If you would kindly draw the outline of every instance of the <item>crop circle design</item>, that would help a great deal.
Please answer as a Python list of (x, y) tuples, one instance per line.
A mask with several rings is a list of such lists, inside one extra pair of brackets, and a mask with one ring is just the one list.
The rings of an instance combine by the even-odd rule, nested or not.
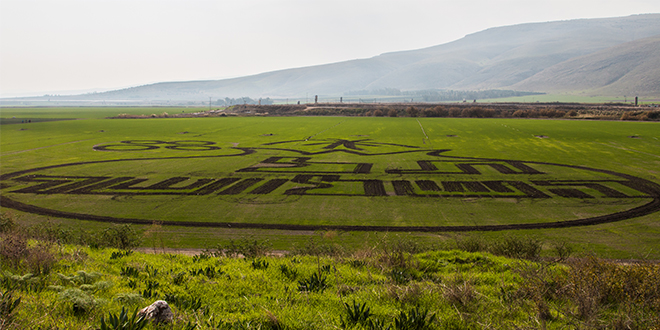
[[(176, 151), (219, 151), (208, 155), (118, 159), (64, 164), (24, 170), (0, 176), (2, 206), (43, 215), (106, 222), (149, 224), (157, 220), (163, 225), (301, 230), (331, 229), (356, 231), (476, 231), (571, 227), (619, 221), (650, 214), (660, 211), (660, 184), (622, 173), (580, 166), (529, 161), (450, 156), (445, 155), (448, 150), (423, 149), (412, 146), (379, 143), (366, 139), (354, 140), (320, 140), (286, 141), (265, 144), (257, 147), (221, 149), (210, 141), (193, 141), (132, 140), (95, 146), (96, 151), (149, 151), (161, 148)], [(292, 203), (289, 207), (306, 208), (305, 201), (331, 200), (340, 198), (358, 199), (388, 211), (389, 200), (404, 199), (411, 205), (432, 205), (433, 210), (442, 211), (445, 204), (458, 205), (456, 201), (482, 201), (491, 205), (505, 205), (509, 211), (516, 203), (530, 215), (527, 220), (466, 225), (394, 225), (394, 220), (384, 224), (366, 219), (359, 224), (316, 223), (302, 224), (291, 221), (190, 221), (189, 216), (203, 212), (232, 211), (234, 206), (251, 203), (266, 212), (283, 203)], [(113, 209), (134, 198), (139, 198), (141, 203), (167, 204), (174, 200), (182, 205), (175, 215), (152, 213), (145, 213), (138, 217), (124, 215)], [(578, 209), (590, 206), (594, 211), (576, 219), (548, 220), (535, 209), (552, 202)], [(378, 160), (393, 155), (408, 156), (397, 166)], [(79, 208), (66, 206), (72, 200), (80, 200)], [(115, 174), (110, 169), (122, 168), (121, 175)], [(601, 201), (605, 206), (602, 211), (597, 207)], [(57, 197), (68, 202), (58, 204)], [(461, 208), (467, 212), (474, 207)], [(333, 157), (338, 152), (342, 157)]]

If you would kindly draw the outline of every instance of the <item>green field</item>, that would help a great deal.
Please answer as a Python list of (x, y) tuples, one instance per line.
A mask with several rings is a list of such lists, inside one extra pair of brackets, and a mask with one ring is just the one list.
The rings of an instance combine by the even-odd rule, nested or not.
[[(313, 231), (336, 230), (344, 244), (355, 245), (389, 231), (403, 231), (428, 242), (450, 239), (459, 235), (482, 235), (493, 238), (504, 233), (573, 242), (584, 251), (615, 258), (660, 258), (656, 243), (660, 237), (660, 213), (656, 211), (660, 178), (660, 128), (659, 123), (551, 120), (434, 118), (300, 117), (232, 117), (161, 119), (103, 119), (123, 113), (138, 114), (190, 112), (189, 108), (3, 108), (0, 149), (2, 182), (3, 211), (15, 212), (28, 223), (52, 219), (63, 224), (92, 229), (107, 226), (104, 222), (164, 223), (162, 230), (169, 246), (204, 248), (233, 237), (252, 236), (271, 239), (277, 248), (287, 249), (306, 240)], [(77, 120), (45, 121), (52, 118)], [(598, 224), (582, 226), (584, 221)]]

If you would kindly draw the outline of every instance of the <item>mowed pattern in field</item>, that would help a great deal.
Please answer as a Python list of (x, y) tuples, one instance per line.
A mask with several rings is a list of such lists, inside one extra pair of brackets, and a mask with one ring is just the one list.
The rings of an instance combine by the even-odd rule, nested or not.
[[(602, 122), (588, 121), (483, 119), (323, 117), (230, 117), (222, 118), (156, 119), (95, 119), (3, 125), (1, 150), (3, 207), (9, 200), (66, 215), (83, 215), (96, 218), (224, 224), (249, 224), (336, 227), (346, 226), (421, 227), (494, 226), (560, 222), (596, 218), (642, 208), (658, 198), (656, 191), (660, 166), (660, 135), (657, 123)], [(647, 206), (645, 214), (658, 215)], [(630, 176), (643, 180), (630, 183)]]

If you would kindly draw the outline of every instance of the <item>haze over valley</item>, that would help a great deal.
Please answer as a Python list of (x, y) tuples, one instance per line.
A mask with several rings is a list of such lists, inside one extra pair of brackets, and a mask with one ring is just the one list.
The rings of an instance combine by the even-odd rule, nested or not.
[(230, 79), (168, 82), (163, 82), (104, 92), (73, 95), (46, 96), (3, 100), (3, 102), (113, 102), (171, 104), (186, 102), (205, 102), (242, 97), (280, 99), (310, 99), (311, 94), (331, 98), (360, 94), (380, 94), (374, 91), (388, 90), (403, 94), (418, 91), (477, 91), (500, 90), (537, 93), (563, 93), (593, 96), (627, 96), (660, 97), (660, 14), (645, 14), (622, 17), (594, 19), (582, 19), (495, 27), (471, 34), (455, 41), (421, 49), (386, 53), (369, 58), (281, 70)]

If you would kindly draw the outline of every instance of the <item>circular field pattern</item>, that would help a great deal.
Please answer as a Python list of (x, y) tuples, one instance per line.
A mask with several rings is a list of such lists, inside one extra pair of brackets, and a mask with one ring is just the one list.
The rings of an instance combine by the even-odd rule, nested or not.
[[(22, 170), (1, 175), (2, 206), (41, 215), (95, 221), (142, 224), (160, 223), (165, 225), (302, 230), (330, 229), (356, 231), (471, 231), (569, 227), (615, 222), (660, 211), (660, 185), (634, 176), (608, 170), (554, 163), (456, 156), (449, 150), (377, 142), (366, 138), (352, 139), (308, 139), (303, 140), (271, 142), (254, 147), (221, 148), (209, 141), (132, 140), (95, 145), (94, 150), (117, 153), (118, 159), (70, 163)], [(202, 155), (143, 158), (129, 157), (137, 152), (159, 149), (208, 152)]]

